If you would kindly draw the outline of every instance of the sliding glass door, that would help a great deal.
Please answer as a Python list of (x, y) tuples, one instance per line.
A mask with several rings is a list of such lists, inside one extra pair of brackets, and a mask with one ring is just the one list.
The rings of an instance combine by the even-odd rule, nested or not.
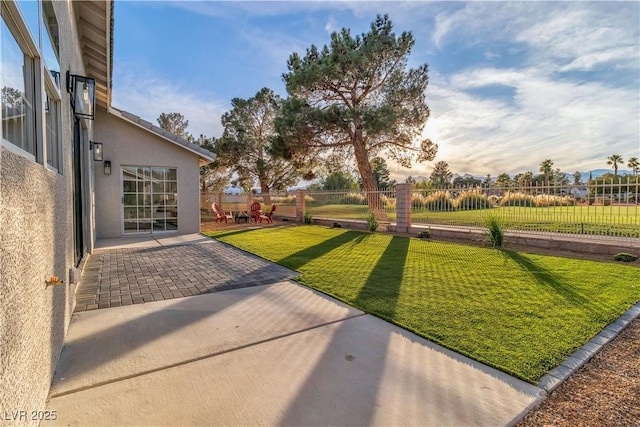
[(150, 233), (168, 231), (174, 231), (178, 229), (177, 183), (177, 170), (173, 168), (133, 166), (122, 166), (123, 215), (123, 230), (124, 234), (139, 233)]

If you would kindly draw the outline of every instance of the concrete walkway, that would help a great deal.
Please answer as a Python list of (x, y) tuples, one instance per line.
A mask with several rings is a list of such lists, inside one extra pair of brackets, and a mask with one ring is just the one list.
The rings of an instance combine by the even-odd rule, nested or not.
[(457, 425), (511, 425), (544, 395), (542, 390), (438, 346), (388, 323), (289, 281), (272, 284), (236, 289), (184, 298), (76, 313), (72, 320), (50, 394), (48, 409), (57, 411), (57, 420), (42, 425), (117, 426), (256, 425), (410, 426)]

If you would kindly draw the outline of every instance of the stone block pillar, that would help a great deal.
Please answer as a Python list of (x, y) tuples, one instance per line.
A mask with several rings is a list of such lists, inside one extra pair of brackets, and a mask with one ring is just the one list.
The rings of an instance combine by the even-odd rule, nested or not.
[(397, 232), (405, 233), (409, 233), (411, 228), (411, 213), (412, 209), (411, 196), (411, 191), (412, 185), (406, 183), (396, 184), (396, 228)]

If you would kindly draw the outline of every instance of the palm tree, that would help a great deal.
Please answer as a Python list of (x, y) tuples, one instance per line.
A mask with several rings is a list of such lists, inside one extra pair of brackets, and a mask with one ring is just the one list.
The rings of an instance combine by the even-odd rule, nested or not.
[(491, 186), (491, 174), (487, 174), (486, 179), (484, 182), (484, 183), (486, 186), (486, 188), (490, 188)]
[(546, 159), (540, 163), (540, 167), (539, 171), (544, 174), (544, 185), (547, 186), (549, 185), (549, 179), (551, 174), (553, 170), (553, 161), (550, 159)]
[(614, 175), (617, 176), (618, 172), (618, 163), (623, 164), (623, 159), (621, 155), (615, 154), (613, 154), (607, 158), (607, 164), (613, 166), (614, 171)]
[(628, 161), (627, 166), (631, 168), (634, 176), (635, 175), (636, 175), (640, 169), (640, 162), (638, 158), (636, 157), (630, 157)]

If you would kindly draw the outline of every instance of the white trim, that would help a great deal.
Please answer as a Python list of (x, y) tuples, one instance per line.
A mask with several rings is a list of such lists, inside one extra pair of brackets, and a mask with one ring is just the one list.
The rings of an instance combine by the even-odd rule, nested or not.
[(32, 57), (39, 57), (40, 55), (39, 50), (28, 29), (19, 7), (11, 0), (1, 0), (1, 6), (6, 10), (7, 14), (2, 13), (5, 18), (10, 18), (10, 21), (5, 19), (5, 21), (10, 30), (18, 32), (21, 40), (16, 40), (23, 50), (24, 48), (24, 53)]
[(3, 138), (0, 142), (0, 146), (6, 149), (14, 154), (21, 156), (35, 162), (36, 160), (35, 156), (27, 151), (7, 140)]

